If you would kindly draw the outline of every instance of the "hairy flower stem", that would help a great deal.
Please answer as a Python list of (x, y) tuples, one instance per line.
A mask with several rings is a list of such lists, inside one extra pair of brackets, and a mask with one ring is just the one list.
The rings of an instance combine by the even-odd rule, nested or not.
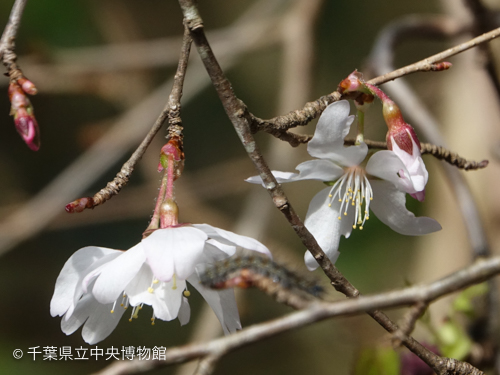
[(164, 169), (164, 174), (161, 183), (158, 196), (157, 198), (153, 216), (149, 225), (144, 233), (148, 233), (153, 230), (158, 229), (160, 224), (160, 209), (164, 199), (165, 193), (167, 191), (167, 187), (169, 178), (169, 172), (170, 168)]
[(355, 145), (360, 145), (363, 141), (364, 143), (364, 115), (365, 115), (364, 111), (358, 110), (357, 113), (358, 124), (357, 125), (357, 134), (356, 138)]

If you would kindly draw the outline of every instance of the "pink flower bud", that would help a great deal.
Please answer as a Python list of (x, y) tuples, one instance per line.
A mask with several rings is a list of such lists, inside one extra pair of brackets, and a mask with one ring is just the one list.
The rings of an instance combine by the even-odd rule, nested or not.
[(93, 208), (94, 206), (93, 198), (91, 197), (84, 197), (79, 199), (78, 199), (70, 203), (65, 206), (65, 210), (69, 213), (78, 213), (83, 211), (87, 208)]
[(405, 180), (407, 184), (407, 191), (411, 196), (420, 201), (425, 200), (425, 186), (428, 180), (428, 173), (421, 157), (421, 148), (419, 140), (413, 128), (405, 122), (397, 105), (389, 99), (383, 101), (383, 114), (389, 130), (386, 136), (387, 144), (387, 148), (392, 151), (398, 156), (405, 166), (409, 174), (408, 177), (403, 169), (399, 173), (401, 178)]
[(362, 73), (361, 73), (356, 70), (350, 74), (347, 78), (340, 82), (338, 89), (338, 90), (341, 94), (345, 92), (362, 91), (364, 91), (363, 78)]
[(171, 139), (170, 141), (161, 148), (160, 156), (160, 160), (158, 166), (158, 172), (162, 172), (164, 168), (167, 168), (169, 157), (172, 157), (174, 162), (174, 170), (175, 180), (179, 177), (182, 172), (184, 163), (184, 153), (179, 146), (179, 142), (175, 139)]
[(8, 91), (11, 104), (11, 114), (14, 118), (16, 129), (30, 149), (37, 151), (40, 147), (40, 133), (37, 121), (34, 115), (34, 111), (30, 101), (19, 85), (16, 83), (10, 83)]
[(30, 95), (34, 95), (37, 94), (37, 90), (34, 84), (30, 81), (24, 77), (22, 77), (17, 80), (18, 83), (21, 87), (24, 92)]

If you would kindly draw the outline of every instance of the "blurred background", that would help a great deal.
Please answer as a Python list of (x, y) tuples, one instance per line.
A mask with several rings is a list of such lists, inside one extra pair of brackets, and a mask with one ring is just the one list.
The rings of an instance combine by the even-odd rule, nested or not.
[[(160, 131), (122, 192), (104, 205), (72, 216), (64, 211), (65, 204), (81, 196), (91, 196), (113, 178), (153, 124), (168, 99), (180, 49), (183, 19), (177, 1), (90, 0), (48, 0), (28, 2), (15, 45), (23, 73), (37, 85), (39, 94), (31, 98), (41, 130), (42, 142), (40, 152), (29, 151), (15, 131), (7, 93), (8, 78), (0, 78), (4, 95), (0, 102), (0, 304), (0, 374), (87, 374), (104, 368), (110, 361), (34, 361), (26, 354), (30, 346), (88, 347), (78, 331), (69, 337), (60, 331), (60, 319), (49, 316), (49, 305), (56, 279), (66, 260), (80, 247), (94, 245), (127, 250), (139, 241), (152, 213), (160, 177), (157, 171), (159, 150), (165, 141), (166, 129)], [(478, 51), (470, 51), (450, 59), (454, 68), (442, 73), (417, 73), (405, 79), (422, 103), (401, 96), (404, 117), (415, 126), (422, 142), (428, 140), (433, 130), (422, 130), (413, 112), (422, 104), (436, 120), (438, 130), (450, 149), (471, 160), (491, 160), (486, 170), (458, 173), (451, 184), (440, 161), (424, 156), (430, 175), (425, 203), (419, 203), (408, 197), (407, 207), (416, 214), (434, 217), (443, 225), (443, 231), (421, 238), (400, 236), (373, 217), (362, 232), (354, 231), (349, 240), (341, 239), (338, 268), (364, 295), (434, 280), (469, 264), (479, 251), (498, 253), (500, 200), (497, 193), (500, 149), (498, 95), (484, 68), (486, 56)], [(366, 79), (381, 74), (367, 61), (379, 36), (392, 21), (406, 23), (409, 15), (440, 15), (449, 18), (457, 30), (472, 24), (466, 1), (392, 0), (363, 2), (308, 0), (201, 0), (199, 6), (211, 44), (237, 95), (246, 103), (253, 114), (264, 119), (286, 113), (335, 90), (339, 82), (355, 69), (366, 71)], [(265, 190), (242, 181), (255, 173), (205, 73), (193, 47), (182, 103), (186, 161), (183, 177), (175, 184), (182, 222), (206, 223), (259, 239), (271, 249), (277, 260), (304, 274), (303, 247), (283, 216), (275, 209)], [(385, 331), (367, 316), (329, 320), (252, 345), (224, 357), (216, 369), (217, 374), (353, 374), (359, 356), (365, 348), (389, 344)], [(217, 321), (200, 296), (193, 294), (191, 323), (181, 328), (178, 321), (150, 323), (149, 319), (123, 320), (107, 339), (97, 345), (102, 348), (129, 346), (173, 346), (221, 335)], [(416, 33), (395, 48), (395, 68), (412, 63), (471, 38), (470, 29), (445, 38)], [(254, 289), (237, 292), (243, 327), (274, 318), (293, 311)], [(298, 163), (309, 159), (305, 145), (294, 148), (266, 134), (257, 134), (257, 140), (272, 169), (292, 171)], [(323, 186), (318, 182), (303, 182), (283, 187), (296, 210), (303, 219), (310, 200)], [(379, 102), (366, 114), (367, 139), (384, 140), (386, 131)], [(465, 210), (470, 226), (465, 226), (460, 203), (470, 202), (452, 189), (464, 178), (469, 185), (479, 214)], [(437, 328), (449, 312), (449, 298), (435, 304), (429, 318)], [(191, 374), (194, 367), (172, 366), (155, 372), (160, 374)], [(6, 25), (13, 0), (0, 1), (0, 25)], [(314, 275), (327, 289), (329, 299), (343, 299), (329, 285), (320, 270)], [(418, 327), (415, 337), (432, 342), (428, 329)], [(25, 358), (16, 361), (11, 354), (16, 347), (25, 351)], [(498, 0), (482, 1), (492, 11), (500, 7)], [(295, 131), (312, 134), (316, 121)], [(398, 103), (397, 87), (387, 93)], [(397, 319), (404, 310), (395, 310), (388, 314)], [(491, 42), (493, 58), (500, 44)]]

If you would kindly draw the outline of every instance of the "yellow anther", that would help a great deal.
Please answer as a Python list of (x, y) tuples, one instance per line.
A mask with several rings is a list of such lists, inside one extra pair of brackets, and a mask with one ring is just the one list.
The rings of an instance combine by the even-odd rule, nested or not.
[(114, 313), (114, 310), (111, 310), (110, 313)]
[(362, 230), (363, 230), (363, 226), (360, 226), (359, 229)]
[(153, 282), (153, 284), (158, 284), (159, 282), (159, 280), (158, 279), (154, 279)]
[(154, 291), (155, 290), (151, 287), (149, 287), (148, 290), (149, 293), (153, 293)]
[(153, 320), (151, 324), (153, 327), (155, 324), (155, 322)]
[(338, 220), (341, 220), (341, 216), (340, 217), (339, 215)]
[(331, 194), (329, 194), (329, 198), (332, 198), (334, 196)]
[(330, 204), (329, 202), (328, 207), (331, 207), (331, 203)]
[(183, 292), (183, 293), (185, 297), (189, 297), (190, 295), (190, 291), (186, 290)]
[(339, 198), (338, 201), (341, 202), (342, 202), (342, 199)]
[(125, 305), (122, 303), (119, 305), (122, 307)]
[(356, 225), (353, 225), (353, 229), (356, 229)]
[(347, 212), (344, 212), (344, 215), (347, 216)]
[(129, 322), (132, 322), (132, 318), (129, 318)]
[(373, 197), (370, 197), (370, 200), (373, 200)]

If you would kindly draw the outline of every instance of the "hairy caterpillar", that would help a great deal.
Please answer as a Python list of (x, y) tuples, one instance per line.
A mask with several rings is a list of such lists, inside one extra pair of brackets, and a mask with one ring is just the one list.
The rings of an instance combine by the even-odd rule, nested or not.
[(307, 304), (315, 297), (320, 297), (324, 289), (313, 280), (306, 278), (267, 258), (258, 256), (236, 256), (215, 263), (204, 271), (200, 276), (200, 281), (202, 285), (214, 289), (222, 289), (236, 287), (245, 288), (252, 287), (256, 287), (275, 298), (278, 302), (282, 302), (297, 308), (302, 308)]

